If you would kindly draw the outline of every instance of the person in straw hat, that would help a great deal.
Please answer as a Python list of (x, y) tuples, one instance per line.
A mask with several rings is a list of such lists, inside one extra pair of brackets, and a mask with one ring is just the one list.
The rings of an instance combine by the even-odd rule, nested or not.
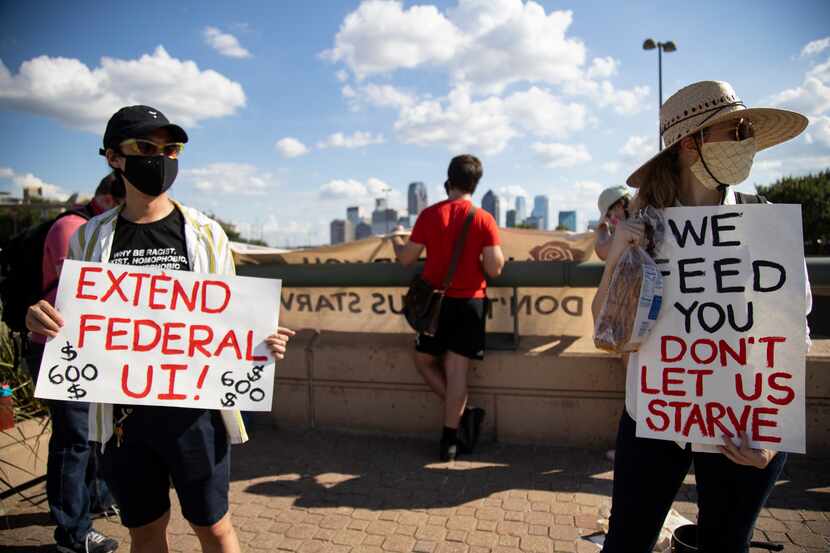
[[(725, 440), (723, 447), (679, 445), (668, 441), (635, 437), (637, 377), (638, 358), (635, 351), (627, 360), (626, 408), (621, 418), (617, 437), (610, 525), (603, 553), (644, 553), (652, 551), (667, 513), (693, 461), (695, 465), (698, 499), (698, 539), (701, 552), (746, 553), (756, 519), (785, 463), (786, 454), (750, 448), (744, 435), (740, 448)], [(686, 86), (669, 98), (661, 108), (661, 134), (665, 148), (637, 169), (626, 181), (639, 191), (632, 202), (632, 211), (648, 205), (658, 209), (676, 206), (706, 206), (764, 202), (763, 198), (734, 192), (733, 187), (748, 177), (756, 152), (794, 138), (806, 128), (808, 121), (804, 116), (790, 111), (768, 108), (747, 108), (727, 82), (703, 81)], [(619, 259), (629, 245), (640, 242), (644, 231), (643, 224), (629, 218), (616, 228), (599, 288), (592, 306), (595, 319), (605, 301), (611, 276)], [(809, 283), (806, 287), (808, 312), (811, 301)]]
[(596, 232), (595, 251), (600, 259), (606, 259), (611, 246), (614, 229), (620, 222), (628, 219), (629, 213), (630, 192), (627, 186), (615, 186), (604, 189), (598, 199), (598, 206), (600, 213), (600, 220)]

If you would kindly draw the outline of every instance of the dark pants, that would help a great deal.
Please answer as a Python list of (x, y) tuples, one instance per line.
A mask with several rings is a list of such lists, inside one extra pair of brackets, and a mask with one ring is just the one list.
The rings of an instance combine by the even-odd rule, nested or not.
[[(82, 542), (91, 527), (90, 511), (100, 511), (113, 505), (108, 488), (99, 474), (99, 449), (88, 441), (88, 403), (50, 400), (46, 402), (50, 411), (52, 430), (48, 448), (47, 473), (47, 495), (51, 516), (56, 524), (55, 541), (62, 544)], [(33, 380), (36, 384), (44, 346), (30, 344), (25, 359)]]
[(622, 414), (617, 435), (611, 517), (603, 553), (648, 553), (653, 550), (666, 515), (692, 463), (695, 467), (698, 499), (698, 536), (700, 551), (704, 553), (746, 553), (756, 520), (782, 470), (787, 457), (785, 453), (778, 453), (764, 470), (735, 464), (723, 455), (707, 453), (692, 453), (689, 446), (682, 450), (675, 442), (635, 437), (636, 422), (626, 413)]

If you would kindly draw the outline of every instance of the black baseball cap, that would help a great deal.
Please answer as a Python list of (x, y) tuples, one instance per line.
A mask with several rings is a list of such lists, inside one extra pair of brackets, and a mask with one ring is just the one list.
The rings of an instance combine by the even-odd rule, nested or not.
[(99, 152), (102, 156), (108, 148), (116, 149), (122, 141), (132, 138), (142, 138), (159, 129), (166, 129), (170, 134), (174, 142), (188, 143), (188, 137), (186, 133), (180, 126), (170, 123), (160, 110), (144, 105), (136, 105), (122, 108), (113, 115), (108, 122), (103, 140), (103, 148)]

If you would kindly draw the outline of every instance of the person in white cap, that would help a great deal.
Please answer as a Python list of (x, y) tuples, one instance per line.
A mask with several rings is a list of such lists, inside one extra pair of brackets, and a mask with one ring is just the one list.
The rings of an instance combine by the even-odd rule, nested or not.
[(611, 246), (614, 229), (620, 222), (628, 219), (630, 195), (629, 189), (625, 186), (615, 186), (603, 190), (598, 199), (598, 206), (600, 213), (600, 220), (596, 232), (595, 251), (600, 259), (606, 259)]
[[(627, 360), (626, 407), (620, 422), (616, 444), (612, 506), (609, 529), (603, 549), (604, 553), (644, 553), (652, 551), (667, 513), (690, 467), (694, 461), (698, 499), (698, 543), (700, 552), (746, 553), (758, 515), (772, 490), (786, 460), (786, 453), (751, 448), (743, 435), (739, 448), (726, 439), (722, 447), (679, 445), (675, 442), (636, 437), (636, 408), (638, 355), (634, 351)], [(733, 187), (748, 177), (756, 152), (794, 138), (806, 128), (808, 120), (800, 114), (780, 109), (746, 107), (727, 82), (705, 81), (687, 86), (670, 97), (661, 108), (661, 133), (665, 148), (635, 171), (626, 182), (639, 191), (632, 202), (637, 207), (707, 206), (766, 202), (762, 197), (734, 192)], [(630, 219), (617, 225), (607, 259), (603, 276), (592, 306), (595, 319), (605, 301), (611, 276), (620, 257), (630, 244), (639, 242), (643, 235), (643, 224)], [(806, 287), (808, 313), (811, 302), (809, 282)]]

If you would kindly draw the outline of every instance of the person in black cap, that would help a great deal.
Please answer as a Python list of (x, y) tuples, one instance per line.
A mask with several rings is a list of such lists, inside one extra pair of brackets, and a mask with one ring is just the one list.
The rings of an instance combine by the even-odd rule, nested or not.
[[(123, 524), (130, 529), (132, 553), (168, 551), (166, 531), (169, 520), (169, 485), (172, 480), (184, 515), (194, 529), (204, 551), (238, 553), (239, 545), (229, 514), (230, 443), (243, 443), (248, 438), (239, 412), (138, 405), (125, 406), (94, 404), (90, 419), (90, 440), (104, 445), (103, 473), (119, 506)], [(109, 121), (100, 153), (125, 182), (126, 200), (123, 208), (95, 217), (77, 231), (70, 245), (70, 259), (104, 262), (229, 275), (236, 273), (228, 239), (220, 225), (200, 212), (173, 201), (166, 193), (178, 174), (178, 161), (189, 138), (182, 128), (169, 122), (159, 110), (146, 106), (133, 106), (120, 109)], [(47, 301), (31, 306), (27, 322), (30, 330), (54, 337), (62, 323), (60, 315)], [(274, 356), (281, 359), (293, 331), (281, 327), (265, 340)]]

